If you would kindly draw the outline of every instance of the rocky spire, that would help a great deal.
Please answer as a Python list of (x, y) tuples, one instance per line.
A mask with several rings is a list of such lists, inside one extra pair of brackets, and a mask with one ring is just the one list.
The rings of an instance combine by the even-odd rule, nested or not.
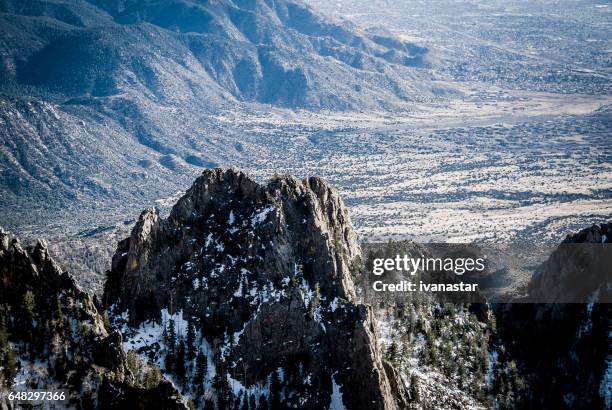
[(384, 367), (374, 330), (374, 320), (370, 307), (356, 304), (353, 277), (359, 271), (361, 252), (347, 211), (337, 191), (320, 178), (297, 179), (289, 176), (275, 177), (263, 186), (240, 171), (215, 169), (205, 171), (173, 208), (167, 219), (161, 219), (154, 209), (145, 210), (128, 238), (120, 243), (114, 258), (104, 297), (105, 303), (116, 312), (128, 311), (131, 325), (136, 325), (145, 320), (159, 318), (161, 309), (183, 311), (183, 316), (197, 319), (196, 324), (220, 356), (223, 363), (242, 363), (239, 369), (229, 366), (229, 373), (249, 384), (262, 383), (270, 373), (297, 360), (312, 376), (313, 391), (304, 386), (306, 403), (318, 408), (329, 406), (333, 382), (350, 388), (351, 394), (342, 398), (348, 409), (393, 409), (398, 407), (397, 397), (405, 397), (401, 383), (391, 383)]

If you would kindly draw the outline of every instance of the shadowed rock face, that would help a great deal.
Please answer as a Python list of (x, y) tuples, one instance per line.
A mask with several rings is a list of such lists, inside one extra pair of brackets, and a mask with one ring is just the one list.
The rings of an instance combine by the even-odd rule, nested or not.
[(568, 235), (536, 273), (529, 284), (529, 294), (531, 299), (537, 302), (570, 303), (584, 303), (589, 302), (612, 303), (612, 284), (610, 276), (610, 266), (612, 266), (612, 253), (609, 245), (612, 240), (612, 223), (594, 225), (577, 233)]
[[(0, 301), (15, 315), (20, 315), (24, 296), (28, 291), (33, 295), (35, 314), (39, 316), (37, 322), (42, 322), (46, 319), (55, 320), (59, 310), (68, 317), (74, 317), (87, 324), (92, 337), (79, 340), (80, 348), (89, 351), (95, 341), (107, 346), (105, 341), (121, 335), (110, 336), (91, 297), (80, 289), (73, 277), (60, 269), (48, 255), (46, 242), (39, 240), (35, 246), (23, 248), (19, 240), (0, 230)], [(126, 377), (125, 354), (121, 351), (108, 356), (108, 360), (104, 360), (104, 366), (116, 371), (119, 379)], [(37, 328), (37, 323), (16, 323), (13, 335), (17, 340), (31, 331), (42, 332), (42, 328)], [(103, 351), (103, 347), (97, 346), (94, 351)], [(97, 357), (91, 357), (93, 362)]]
[[(81, 290), (72, 276), (61, 270), (49, 255), (46, 242), (39, 240), (35, 246), (23, 247), (19, 240), (0, 229), (0, 319), (2, 331), (8, 333), (8, 346), (1, 346), (0, 359), (4, 362), (7, 351), (13, 351), (16, 355), (17, 370), (30, 366), (29, 377), (35, 384), (37, 377), (43, 385), (26, 384), (18, 388), (49, 388), (56, 385), (69, 390), (70, 405), (88, 408), (109, 408), (133, 403), (140, 398), (148, 402), (164, 404), (168, 408), (176, 409), (185, 408), (184, 404), (176, 398), (176, 390), (164, 380), (156, 388), (145, 390), (133, 386), (134, 376), (128, 368), (126, 355), (122, 348), (122, 337), (120, 333), (106, 327), (102, 316), (90, 295)], [(7, 403), (0, 401), (0, 408), (13, 408)], [(29, 296), (31, 308), (25, 308)], [(12, 380), (4, 382), (12, 384)]]
[(155, 210), (149, 209), (143, 212), (130, 237), (121, 242), (114, 257), (104, 296), (104, 303), (115, 312), (129, 311), (130, 324), (136, 325), (145, 320), (159, 318), (161, 309), (182, 310), (185, 317), (196, 318), (195, 324), (213, 347), (221, 365), (227, 366), (230, 374), (248, 385), (263, 382), (273, 370), (296, 366), (312, 375), (308, 384), (296, 380), (286, 389), (299, 388), (307, 407), (321, 408), (329, 406), (333, 380), (351, 393), (343, 396), (344, 404), (351, 409), (398, 408), (397, 398), (405, 398), (405, 393), (391, 387), (404, 384), (391, 383), (384, 367), (374, 330), (374, 320), (370, 308), (355, 303), (355, 292), (352, 275), (358, 272), (361, 253), (348, 213), (336, 191), (319, 178), (310, 178), (300, 181), (291, 177), (276, 177), (266, 185), (260, 185), (241, 172), (216, 169), (205, 172), (176, 204), (167, 219), (161, 219)]
[[(500, 338), (508, 349), (508, 355), (516, 360), (528, 387), (527, 394), (523, 392), (517, 399), (518, 407), (552, 409), (566, 408), (579, 409), (608, 408), (610, 403), (605, 403), (606, 392), (609, 388), (610, 356), (610, 319), (612, 312), (610, 301), (610, 234), (612, 230), (612, 223), (592, 226), (567, 236), (534, 276), (528, 287), (529, 293), (527, 300), (543, 301), (550, 300), (556, 303), (532, 303), (504, 304), (496, 306), (496, 313)], [(565, 301), (577, 301), (582, 303), (562, 303)]]

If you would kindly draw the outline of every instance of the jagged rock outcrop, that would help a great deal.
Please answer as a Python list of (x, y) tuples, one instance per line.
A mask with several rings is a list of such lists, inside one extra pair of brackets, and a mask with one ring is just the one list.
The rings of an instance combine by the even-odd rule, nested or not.
[(610, 266), (612, 266), (612, 254), (608, 244), (612, 242), (612, 222), (598, 225), (594, 225), (577, 233), (568, 235), (531, 279), (528, 287), (529, 299), (535, 302), (560, 303), (612, 303), (612, 279), (610, 275)]
[(612, 222), (607, 222), (609, 223), (595, 224), (590, 227), (583, 229), (577, 233), (570, 234), (564, 239), (563, 243), (584, 243), (599, 244), (612, 243)]
[[(399, 409), (398, 398), (407, 397), (402, 383), (391, 383), (385, 370), (374, 330), (374, 319), (370, 308), (356, 303), (353, 276), (358, 273), (361, 251), (346, 209), (336, 190), (319, 178), (308, 178), (301, 181), (292, 177), (275, 177), (267, 185), (260, 185), (243, 173), (232, 170), (206, 170), (174, 207), (167, 219), (162, 219), (153, 208), (143, 212), (130, 237), (119, 243), (105, 289), (104, 302), (116, 318), (127, 311), (131, 328), (136, 329), (148, 320), (161, 321), (166, 313), (179, 313), (202, 333), (204, 343), (211, 346), (216, 374), (224, 372), (243, 386), (247, 394), (257, 385), (264, 386), (273, 372), (283, 373), (281, 391), (286, 405), (296, 404), (300, 408), (325, 408), (329, 406), (335, 386), (339, 384), (344, 405), (349, 409)], [(141, 353), (151, 347), (140, 347)]]
[(504, 346), (498, 359), (500, 369), (496, 384), (502, 384), (504, 367), (510, 361), (515, 361), (520, 373), (519, 379), (512, 381), (513, 388), (504, 387), (506, 397), (512, 396), (512, 407), (552, 409), (582, 409), (609, 408), (612, 404), (612, 356), (609, 349), (612, 339), (610, 332), (612, 309), (610, 303), (610, 259), (612, 252), (609, 245), (612, 228), (612, 222), (593, 226), (567, 236), (534, 276), (528, 287), (529, 295), (518, 302), (529, 302), (497, 305), (495, 310), (498, 322), (498, 343)]
[[(90, 408), (110, 408), (115, 404), (128, 403), (136, 399), (134, 381), (135, 376), (129, 368), (126, 355), (122, 348), (122, 335), (108, 327), (93, 298), (82, 290), (71, 275), (61, 269), (49, 256), (46, 242), (40, 240), (33, 246), (24, 247), (18, 239), (0, 229), (0, 363), (2, 384), (0, 388), (19, 389), (68, 389), (70, 393), (69, 402), (70, 407)], [(176, 399), (169, 406), (169, 396), (165, 394), (167, 386), (158, 386), (138, 393), (152, 400), (160, 400), (168, 404), (165, 408), (184, 408), (184, 404)], [(111, 390), (121, 394), (104, 395)], [(1, 404), (11, 409), (11, 403), (5, 402)]]
[[(361, 268), (361, 251), (347, 211), (336, 190), (319, 178), (276, 177), (263, 186), (239, 171), (215, 169), (206, 171), (180, 199), (165, 220), (154, 208), (143, 211), (130, 236), (119, 243), (108, 277), (102, 303), (89, 296), (50, 257), (44, 240), (27, 247), (0, 229), (0, 381), (10, 386), (15, 379), (28, 388), (68, 388), (71, 408), (208, 408), (239, 409), (322, 408), (373, 409), (489, 407), (505, 408), (581, 409), (608, 408), (612, 402), (612, 357), (609, 353), (611, 307), (606, 302), (606, 282), (580, 286), (581, 295), (590, 296), (586, 304), (535, 303), (507, 304), (476, 310), (470, 305), (444, 305), (425, 300), (407, 301), (386, 307), (377, 303), (377, 321), (371, 308), (358, 302), (355, 279)], [(528, 289), (566, 292), (573, 280), (593, 278), (593, 269), (606, 266), (588, 250), (598, 248), (606, 261), (612, 224), (595, 225), (565, 239), (533, 278)], [(99, 305), (103, 306), (119, 329), (106, 322)], [(424, 249), (413, 244), (398, 244), (418, 252)], [(5, 400), (0, 408), (11, 408)]]

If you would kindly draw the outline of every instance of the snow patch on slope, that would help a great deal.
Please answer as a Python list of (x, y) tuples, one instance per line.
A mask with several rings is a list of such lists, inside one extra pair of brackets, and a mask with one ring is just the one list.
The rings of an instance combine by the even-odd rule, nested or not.
[(330, 405), (329, 410), (347, 410), (343, 403), (342, 393), (341, 390), (341, 386), (336, 382), (335, 373), (332, 376), (332, 392), (331, 401)]

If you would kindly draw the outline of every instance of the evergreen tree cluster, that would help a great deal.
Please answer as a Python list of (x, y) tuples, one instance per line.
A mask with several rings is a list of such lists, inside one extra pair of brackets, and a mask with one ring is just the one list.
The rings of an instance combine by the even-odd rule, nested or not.
[[(452, 304), (440, 305), (413, 302), (405, 304), (387, 307), (394, 318), (390, 341), (385, 351), (385, 359), (398, 369), (410, 373), (411, 361), (416, 360), (422, 366), (436, 369), (459, 388), (485, 404), (489, 404), (488, 390), (484, 380), (489, 367), (489, 336), (494, 330), (495, 324), (493, 318), (483, 333), (482, 323), (469, 311), (468, 306)], [(415, 403), (420, 397), (418, 377), (411, 375), (410, 396)]]
[[(47, 363), (48, 375), (61, 382), (66, 382), (72, 387), (80, 388), (81, 381), (78, 376), (83, 373), (90, 359), (89, 352), (84, 349), (82, 341), (92, 335), (88, 324), (82, 323), (72, 327), (64, 311), (72, 311), (73, 306), (69, 303), (61, 301), (59, 296), (51, 297), (52, 304), (47, 298), (35, 295), (31, 290), (25, 290), (20, 299), (20, 303), (11, 305), (6, 303), (0, 306), (0, 365), (3, 369), (2, 374), (2, 379), (5, 386), (11, 385), (20, 365), (18, 357), (22, 357), (32, 362), (38, 360)], [(72, 353), (69, 361), (68, 352)], [(39, 379), (36, 383), (45, 381)]]

